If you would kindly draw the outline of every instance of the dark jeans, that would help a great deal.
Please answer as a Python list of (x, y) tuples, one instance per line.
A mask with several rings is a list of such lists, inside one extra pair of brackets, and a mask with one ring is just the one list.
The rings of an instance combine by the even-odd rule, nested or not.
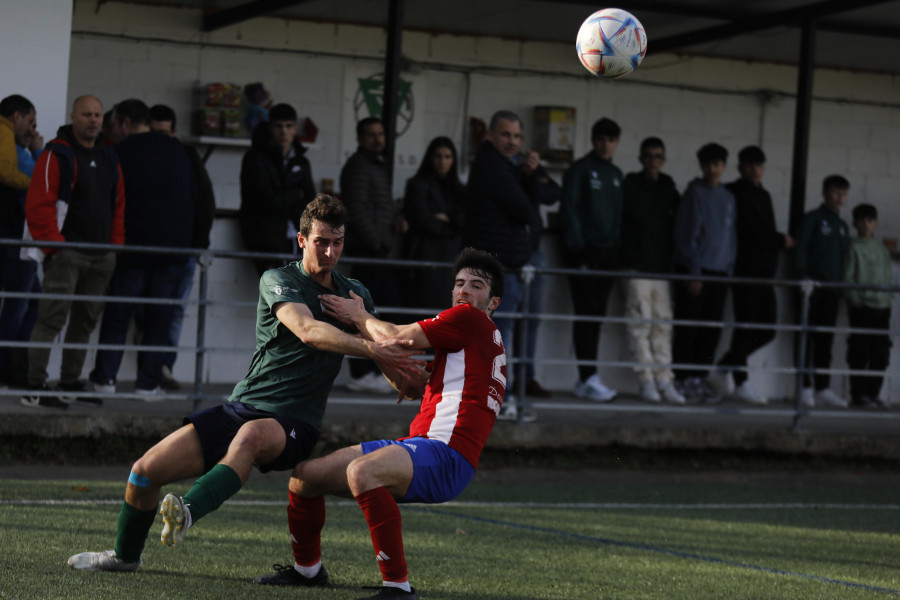
[[(398, 307), (402, 306), (399, 289), (395, 283), (396, 279), (394, 268), (380, 265), (353, 265), (352, 270), (352, 277), (358, 280), (369, 290), (376, 308), (384, 306)], [(377, 367), (373, 361), (368, 359), (350, 358), (349, 363), (351, 378), (357, 379), (371, 372), (379, 372)], [(389, 314), (379, 311), (379, 318), (395, 323), (405, 323), (404, 316)]]
[[(540, 319), (535, 318), (525, 321), (509, 318), (495, 317), (494, 321), (500, 333), (508, 357), (513, 356), (526, 359), (525, 370), (525, 383), (535, 378), (534, 358), (536, 353), (537, 335)], [(507, 272), (504, 276), (504, 294), (495, 312), (516, 312), (522, 309), (522, 301), (524, 284), (518, 272)], [(529, 313), (540, 313), (543, 308), (543, 294), (545, 275), (536, 273), (529, 287), (528, 309)], [(539, 250), (534, 250), (528, 264), (543, 269), (546, 265), (545, 255)], [(508, 368), (509, 391), (515, 391), (515, 387), (511, 382), (516, 381), (520, 371), (518, 366), (514, 377), (512, 369)], [(522, 348), (522, 324), (527, 322), (527, 344)]]
[[(777, 316), (775, 291), (771, 286), (732, 285), (732, 295), (735, 322), (743, 323), (775, 324)], [(719, 365), (725, 367), (746, 367), (748, 356), (767, 344), (775, 338), (775, 331), (771, 329), (750, 329), (738, 327), (733, 331), (729, 349), (719, 361)], [(732, 371), (735, 383), (739, 385), (748, 379), (748, 375), (745, 371), (736, 370)]]
[[(849, 367), (854, 370), (866, 370), (874, 372), (871, 376), (850, 375), (850, 384), (851, 400), (858, 401), (864, 396), (874, 399), (878, 398), (884, 380), (882, 374), (888, 367), (892, 343), (889, 335), (853, 333), (848, 337), (846, 361)], [(848, 317), (851, 328), (877, 329), (890, 330), (891, 308), (877, 309), (864, 306), (848, 307)]]
[[(829, 327), (834, 327), (837, 320), (840, 297), (840, 293), (834, 290), (816, 289), (810, 296), (808, 323), (812, 326)], [(810, 332), (807, 337), (806, 351), (802, 364), (797, 368), (829, 369), (832, 361), (833, 332)], [(830, 384), (830, 375), (826, 373), (818, 373), (811, 379), (808, 373), (803, 375), (803, 386), (808, 388), (812, 382), (816, 391), (828, 388)], [(800, 313), (800, 300), (798, 296), (798, 316)]]
[[(689, 325), (676, 325), (674, 329), (673, 350), (673, 359), (675, 363), (701, 365), (700, 368), (685, 368), (675, 369), (676, 379), (683, 380), (694, 377), (704, 377), (709, 371), (701, 367), (714, 364), (715, 354), (721, 335), (721, 328)], [(679, 320), (708, 321), (717, 322), (722, 320), (728, 287), (726, 283), (704, 281), (699, 296), (692, 296), (687, 292), (687, 281), (676, 281), (673, 286), (674, 294), (674, 319)], [(722, 276), (726, 274), (704, 270), (701, 274), (709, 276)]]
[[(184, 263), (171, 265), (126, 266), (116, 269), (110, 283), (110, 297), (180, 298), (179, 291), (183, 281), (186, 267)], [(142, 306), (143, 316), (143, 332), (141, 344), (147, 346), (169, 346), (174, 305), (147, 304)], [(113, 301), (107, 302), (104, 312), (98, 342), (102, 344), (125, 344), (129, 323), (137, 305), (132, 303), (122, 303)], [(138, 362), (137, 388), (154, 389), (161, 380), (161, 368), (166, 357), (166, 352), (142, 352)], [(95, 367), (90, 376), (92, 381), (99, 383), (115, 382), (123, 355), (123, 350), (99, 350), (96, 356)]]
[[(578, 315), (597, 317), (606, 315), (608, 298), (615, 281), (613, 277), (585, 276), (570, 276), (569, 281), (574, 313)], [(572, 327), (572, 334), (576, 358), (580, 361), (592, 361), (596, 362), (601, 333), (601, 322), (575, 321)], [(595, 374), (597, 369), (595, 364), (578, 365), (579, 378), (582, 382)], [(610, 261), (585, 265), (592, 270), (607, 270), (615, 268), (615, 264)]]
[[(29, 341), (37, 316), (38, 298), (10, 298), (6, 297), (3, 301), (0, 311), (0, 340), (24, 342)], [(0, 289), (7, 292), (24, 292), (39, 293), (42, 289), (37, 277), (37, 263), (30, 260), (21, 260), (19, 256), (20, 248), (16, 246), (7, 246), (0, 248), (0, 261), (3, 267), (0, 277)], [(18, 385), (25, 385), (27, 381), (27, 349), (19, 348), (0, 347), (0, 379)]]

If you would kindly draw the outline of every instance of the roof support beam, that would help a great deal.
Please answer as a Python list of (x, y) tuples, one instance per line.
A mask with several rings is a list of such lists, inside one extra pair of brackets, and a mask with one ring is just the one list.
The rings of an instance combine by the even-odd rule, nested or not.
[(203, 16), (202, 31), (210, 32), (254, 18), (267, 15), (282, 9), (291, 7), (308, 0), (253, 0), (253, 1), (224, 10)]
[(804, 214), (806, 193), (812, 101), (813, 80), (815, 68), (815, 55), (816, 25), (814, 20), (810, 20), (803, 24), (799, 56), (795, 116), (789, 218), (789, 232), (796, 236), (800, 222)]
[(649, 45), (648, 50), (654, 53), (674, 51), (681, 48), (729, 38), (739, 35), (777, 27), (802, 25), (812, 19), (817, 19), (823, 16), (859, 9), (887, 2), (892, 0), (826, 0), (817, 3), (777, 12), (744, 17), (729, 23), (691, 32), (675, 35), (660, 39)]
[(389, 11), (386, 53), (384, 67), (384, 81), (381, 118), (385, 132), (385, 149), (384, 156), (390, 179), (392, 185), (396, 140), (396, 126), (398, 106), (398, 94), (400, 78), (400, 65), (402, 49), (402, 33), (404, 17), (404, 0), (389, 0)]

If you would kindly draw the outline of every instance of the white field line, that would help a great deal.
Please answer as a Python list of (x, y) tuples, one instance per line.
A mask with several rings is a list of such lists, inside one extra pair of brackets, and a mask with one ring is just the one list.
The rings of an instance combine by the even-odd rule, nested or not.
[[(557, 509), (610, 510), (753, 510), (900, 510), (900, 504), (823, 503), (638, 503), (600, 502), (578, 503), (457, 501), (440, 505), (450, 507), (479, 507)], [(36, 499), (10, 499), (0, 501), (0, 506), (21, 506), (26, 505), (57, 506), (121, 505), (122, 499), (68, 500)], [(229, 500), (226, 505), (243, 506), (285, 506), (287, 502), (270, 500)], [(347, 506), (358, 507), (355, 502), (341, 500), (328, 503), (334, 506)]]

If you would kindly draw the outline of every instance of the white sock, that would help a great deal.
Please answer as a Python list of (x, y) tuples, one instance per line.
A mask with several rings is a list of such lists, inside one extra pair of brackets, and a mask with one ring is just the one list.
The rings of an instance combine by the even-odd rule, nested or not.
[(316, 576), (320, 570), (322, 566), (321, 560), (314, 565), (306, 567), (307, 566), (301, 566), (295, 563), (294, 568), (298, 573), (307, 578), (311, 578)]
[(411, 587), (408, 581), (404, 582), (399, 582), (383, 581), (383, 587), (389, 587), (398, 588), (403, 590), (407, 592), (411, 592)]

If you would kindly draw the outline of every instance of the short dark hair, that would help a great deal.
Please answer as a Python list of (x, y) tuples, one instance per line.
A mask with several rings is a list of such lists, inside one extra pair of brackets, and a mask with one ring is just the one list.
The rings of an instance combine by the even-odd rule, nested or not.
[(709, 143), (700, 148), (697, 153), (697, 158), (702, 165), (720, 161), (724, 162), (727, 161), (728, 153), (727, 149), (716, 143)]
[(524, 129), (524, 125), (520, 117), (515, 112), (508, 110), (497, 110), (492, 116), (490, 120), (488, 129), (492, 131), (498, 122), (501, 119), (520, 124), (520, 128)]
[(640, 154), (643, 155), (647, 149), (652, 148), (662, 148), (665, 152), (665, 146), (663, 142), (660, 138), (656, 137), (648, 137), (643, 140), (640, 145)]
[(619, 139), (621, 133), (621, 129), (617, 123), (609, 118), (603, 117), (594, 123), (591, 132), (591, 137), (592, 141), (604, 137), (610, 137), (614, 139)]
[(759, 146), (751, 145), (743, 148), (738, 155), (738, 160), (739, 164), (748, 164), (753, 165), (764, 164), (766, 161), (766, 157), (763, 151)]
[(174, 132), (176, 129), (176, 112), (170, 107), (163, 104), (157, 104), (150, 108), (150, 121), (171, 122), (171, 127)]
[(346, 221), (346, 211), (343, 203), (338, 199), (328, 194), (318, 193), (314, 199), (307, 204), (299, 220), (299, 232), (304, 237), (308, 236), (311, 230), (313, 221), (319, 221), (328, 225), (334, 229), (344, 226)]
[(502, 298), (504, 291), (504, 268), (497, 258), (485, 251), (466, 246), (460, 254), (455, 263), (453, 273), (454, 278), (462, 269), (470, 269), (478, 276), (486, 279), (490, 287), (489, 296)]
[(296, 122), (298, 118), (296, 110), (291, 105), (284, 103), (278, 103), (269, 110), (269, 121), (291, 121)]
[(856, 221), (862, 219), (866, 219), (877, 220), (878, 216), (877, 208), (873, 205), (864, 203), (858, 205), (853, 209), (852, 214), (853, 220)]
[(13, 94), (4, 98), (0, 103), (0, 116), (8, 118), (12, 117), (17, 112), (26, 115), (34, 110), (34, 105), (25, 97), (17, 94)]
[(114, 106), (113, 111), (116, 118), (120, 121), (126, 117), (134, 124), (149, 125), (151, 119), (149, 107), (141, 100), (132, 98), (120, 102)]
[(848, 190), (850, 186), (849, 181), (843, 176), (834, 174), (836, 175), (830, 175), (824, 178), (823, 182), (822, 191), (825, 192), (829, 189), (832, 188), (839, 190)]
[(377, 117), (368, 117), (359, 121), (356, 126), (356, 133), (357, 139), (361, 138), (365, 133), (366, 129), (370, 126), (376, 124), (380, 124), (383, 126), (381, 119)]

